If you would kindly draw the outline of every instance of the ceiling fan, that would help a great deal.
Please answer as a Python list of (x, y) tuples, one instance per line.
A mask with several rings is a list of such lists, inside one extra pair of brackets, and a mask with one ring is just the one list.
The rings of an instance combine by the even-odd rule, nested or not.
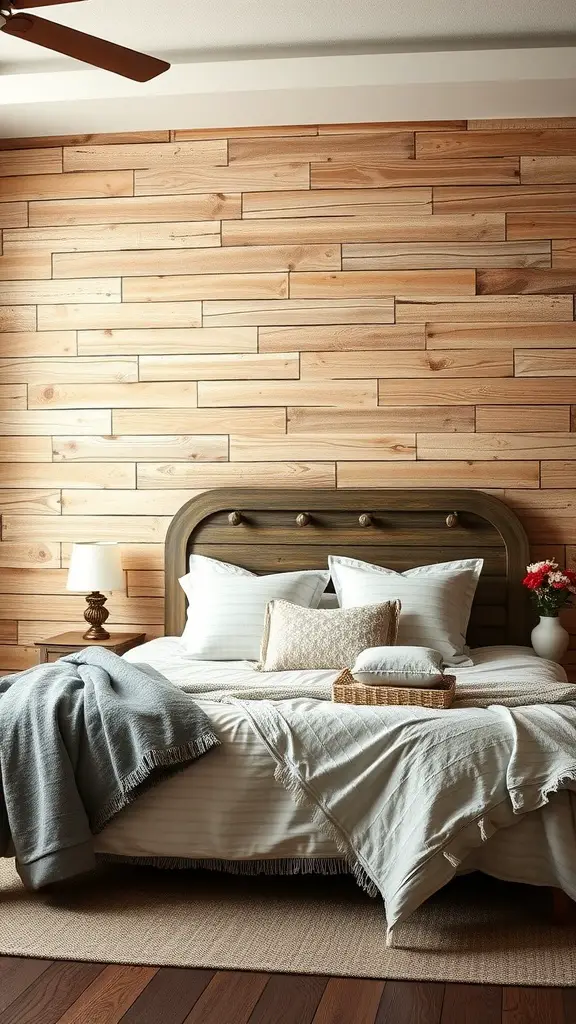
[(74, 2), (79, 0), (0, 0), (0, 31), (19, 38), (26, 39), (36, 44), (138, 82), (146, 82), (158, 76), (170, 68), (170, 64), (159, 59), (30, 14), (18, 12), (34, 8)]

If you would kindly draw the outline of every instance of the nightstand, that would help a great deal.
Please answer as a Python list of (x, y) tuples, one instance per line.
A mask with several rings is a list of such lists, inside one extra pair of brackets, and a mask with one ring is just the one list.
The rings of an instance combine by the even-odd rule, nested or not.
[(102, 641), (91, 641), (83, 639), (82, 632), (67, 632), (47, 638), (34, 644), (40, 649), (40, 664), (54, 662), (68, 654), (93, 646), (101, 646), (118, 655), (122, 655), (131, 649), (144, 643), (146, 639), (146, 633), (111, 633), (110, 639)]

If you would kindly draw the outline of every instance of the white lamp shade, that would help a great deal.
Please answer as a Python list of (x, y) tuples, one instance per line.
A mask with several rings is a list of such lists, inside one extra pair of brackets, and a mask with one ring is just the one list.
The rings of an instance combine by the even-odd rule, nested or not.
[(113, 543), (81, 543), (73, 545), (67, 582), (67, 590), (83, 593), (97, 591), (103, 592), (118, 591), (125, 592), (125, 576), (121, 563), (120, 547)]

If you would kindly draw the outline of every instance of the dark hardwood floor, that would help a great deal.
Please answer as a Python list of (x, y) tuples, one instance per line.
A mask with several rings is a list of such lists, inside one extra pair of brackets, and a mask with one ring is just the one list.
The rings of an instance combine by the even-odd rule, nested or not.
[(0, 1024), (190, 1024), (576, 1024), (576, 990), (383, 981), (346, 978), (96, 964), (0, 957)]

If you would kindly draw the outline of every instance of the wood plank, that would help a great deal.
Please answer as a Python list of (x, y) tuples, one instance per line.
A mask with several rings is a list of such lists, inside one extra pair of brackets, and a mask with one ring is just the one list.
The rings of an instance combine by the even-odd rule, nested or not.
[[(61, 511), (61, 498), (60, 491), (54, 488), (46, 489), (23, 488), (21, 489), (0, 489), (0, 514), (17, 513), (29, 515), (44, 514), (54, 514), (59, 515)], [(3, 475), (0, 470), (0, 477)]]
[(36, 251), (8, 252), (4, 248), (4, 254), (0, 256), (0, 281), (36, 280), (49, 279), (51, 275), (51, 262), (50, 253), (34, 252)]
[[(127, 590), (128, 596), (135, 597), (158, 597), (163, 598), (165, 593), (165, 579), (163, 571), (129, 571), (127, 574)], [(165, 494), (172, 492), (158, 491), (155, 496), (155, 501), (164, 499)], [(191, 496), (189, 490), (183, 493), (185, 493)]]
[(374, 160), (390, 158), (412, 158), (414, 154), (414, 133), (389, 131), (376, 134), (348, 134), (302, 137), (289, 137), (277, 138), (272, 142), (268, 139), (230, 139), (229, 144), (229, 160), (231, 166), (254, 164), (265, 167), (268, 163), (324, 161)]
[(298, 379), (300, 374), (300, 361), (297, 353), (272, 354), (196, 355), (175, 356), (169, 355), (141, 356), (139, 360), (140, 368), (140, 380), (145, 381), (235, 380)]
[(24, 202), (0, 202), (0, 228), (4, 229), (21, 228), (26, 226), (28, 222), (28, 205)]
[(504, 987), (502, 995), (502, 1024), (562, 1024), (564, 1019), (562, 990), (555, 988), (534, 988)]
[[(22, 438), (27, 435), (41, 439), (56, 432), (73, 431), (78, 435), (82, 435), (102, 432), (107, 433), (111, 428), (111, 413), (107, 410), (95, 410), (91, 408), (83, 412), (73, 410), (64, 412), (40, 409), (36, 410), (19, 410), (7, 412), (0, 412), (0, 435), (14, 435), (16, 461), (23, 461), (18, 445), (22, 445)], [(35, 447), (28, 448), (36, 456)]]
[[(228, 434), (235, 431), (244, 434), (285, 434), (285, 410), (276, 408), (243, 410), (235, 408), (231, 409), (193, 409), (169, 407), (154, 415), (154, 427), (163, 434), (175, 435), (206, 434)], [(113, 424), (116, 435), (147, 435), (150, 431), (150, 416), (147, 408), (113, 412)]]
[(30, 331), (23, 332), (4, 332), (2, 339), (2, 351), (4, 356), (16, 357), (51, 356), (76, 356), (76, 333), (72, 331), (40, 332)]
[(0, 306), (0, 331), (15, 332), (36, 330), (36, 307), (32, 305), (17, 306), (19, 305), (11, 305), (9, 306)]
[[(4, 540), (0, 545), (0, 568), (22, 568), (38, 566), (60, 568), (60, 547), (58, 543), (47, 544), (43, 542), (21, 542), (11, 543)], [(20, 644), (27, 645), (29, 641), (20, 639)], [(0, 1007), (3, 999), (0, 995)]]
[(569, 406), (554, 405), (544, 406), (527, 405), (523, 406), (486, 406), (478, 405), (476, 409), (476, 431), (482, 432), (487, 431), (518, 432), (533, 431), (570, 431), (570, 411)]
[(559, 183), (572, 184), (576, 183), (576, 156), (549, 156), (527, 156), (521, 158), (521, 179), (523, 184), (534, 183), (540, 183), (544, 184)]
[(194, 408), (197, 403), (197, 389), (195, 383), (190, 382), (178, 387), (141, 381), (133, 383), (110, 383), (106, 384), (88, 383), (28, 386), (28, 409), (90, 409), (131, 408), (162, 409), (166, 406), (177, 405), (188, 408)]
[(5, 1011), (23, 992), (46, 972), (51, 965), (51, 961), (47, 960), (12, 957), (3, 957), (0, 963), (0, 1012)]
[(378, 299), (350, 299), (300, 300), (232, 302), (207, 301), (203, 303), (203, 322), (205, 326), (241, 326), (245, 325), (274, 326), (320, 325), (331, 324), (389, 324), (394, 322), (394, 301), (390, 298)]
[(66, 174), (35, 174), (14, 176), (3, 180), (0, 202), (51, 200), (56, 199), (103, 198), (133, 195), (133, 173), (130, 169), (122, 171), (92, 172), (78, 172)]
[[(47, 543), (66, 541), (80, 542), (103, 541), (130, 541), (159, 543), (163, 542), (172, 517), (152, 516), (66, 516), (35, 516), (33, 523), (34, 529)], [(74, 607), (72, 603), (65, 606), (58, 603), (49, 608), (38, 598), (29, 598), (21, 594), (10, 602), (11, 615), (0, 607), (0, 618), (41, 618), (43, 614), (48, 618), (67, 618), (74, 616)], [(6, 541), (23, 541), (30, 536), (30, 516), (7, 515), (3, 517), (2, 532)], [(121, 621), (121, 596), (116, 594), (114, 611), (117, 621)], [(127, 613), (131, 622), (138, 617), (138, 611), (133, 609)], [(142, 608), (144, 622), (151, 611)], [(60, 598), (64, 602), (70, 598)]]
[[(309, 165), (305, 163), (271, 163), (255, 166), (251, 165), (208, 168), (198, 167), (140, 170), (134, 172), (134, 192), (135, 196), (172, 195), (182, 195), (198, 193), (258, 191), (263, 190), (272, 191), (286, 189), (290, 190), (298, 188), (309, 189)], [(109, 172), (117, 174), (130, 172)]]
[[(187, 221), (217, 221), (222, 218), (229, 219), (241, 216), (241, 194), (235, 193), (208, 192), (200, 195), (190, 195), (129, 197), (31, 201), (29, 207), (29, 223), (31, 227), (93, 225), (136, 224)], [(27, 226), (25, 218), (22, 223), (6, 224), (6, 228)], [(0, 224), (4, 209), (8, 210), (8, 204), (1, 204), (0, 209)], [(22, 220), (22, 212), (12, 214), (17, 219)], [(25, 204), (19, 204), (23, 209)]]
[(26, 409), (27, 404), (26, 383), (13, 383), (11, 384), (0, 384), (0, 410), (22, 409)]
[(576, 350), (568, 349), (549, 349), (545, 350), (516, 350), (514, 358), (515, 364), (515, 376), (520, 377), (572, 377), (576, 376)]
[(546, 241), (528, 242), (504, 242), (462, 242), (374, 243), (347, 244), (343, 246), (342, 270), (346, 271), (416, 269), (440, 269), (495, 267), (550, 267), (550, 243)]
[(374, 1024), (378, 1008), (384, 989), (384, 982), (380, 981), (349, 978), (329, 978), (324, 992), (313, 1020), (313, 1024), (344, 1024), (343, 1011), (344, 1008), (346, 1024)]
[(338, 409), (306, 407), (287, 408), (287, 429), (289, 434), (313, 434), (317, 431), (338, 434), (344, 437), (349, 433), (356, 434), (381, 434), (389, 431), (393, 432), (442, 431), (473, 431), (475, 422), (475, 410), (473, 406), (441, 406), (437, 407), (406, 407), (367, 409)]
[(469, 119), (467, 123), (468, 130), (488, 129), (493, 131), (500, 130), (540, 130), (550, 128), (576, 128), (576, 117), (537, 117), (535, 118), (511, 118), (489, 119)]
[(552, 459), (576, 459), (576, 436), (570, 432), (508, 433), (458, 433), (455, 443), (447, 441), (448, 434), (419, 433), (417, 437), (417, 455), (419, 459), (448, 461), (454, 459), (499, 460), (511, 458), (515, 460)]
[(124, 303), (136, 302), (183, 301), (198, 299), (257, 299), (286, 298), (288, 294), (288, 275), (280, 273), (263, 273), (223, 274), (202, 274), (182, 276), (124, 278), (122, 291)]
[(358, 216), (362, 217), (381, 216), (388, 211), (393, 216), (408, 215), (410, 211), (407, 207), (413, 208), (411, 212), (432, 213), (432, 190), (428, 187), (389, 187), (391, 188), (329, 190), (258, 192), (246, 192), (242, 198), (242, 218), (247, 219), (281, 218), (328, 216)]
[(557, 269), (576, 269), (576, 238), (557, 240), (552, 241), (552, 266)]
[(139, 490), (97, 490), (76, 488), (78, 489), (63, 489), (62, 494), (62, 515), (120, 515), (124, 516), (147, 515), (173, 516), (184, 504), (202, 490), (174, 489), (162, 491), (153, 503), (149, 503)]
[[(19, 672), (27, 669), (39, 663), (39, 654), (36, 648), (28, 646), (21, 646), (12, 645), (8, 646), (0, 646), (0, 672)], [(6, 1017), (7, 1020), (18, 1021), (23, 1018), (15, 1017), (11, 1015)], [(38, 1022), (38, 1017), (33, 1018)], [(44, 1018), (41, 1019), (43, 1024)]]
[(318, 128), (314, 125), (277, 126), (265, 126), (231, 127), (210, 129), (206, 128), (178, 129), (172, 132), (174, 141), (187, 141), (204, 138), (253, 138), (264, 137), (271, 138), (298, 135), (316, 135)]
[(27, 281), (13, 281), (0, 284), (0, 304), (13, 305), (35, 303), (42, 304), (83, 302), (88, 303), (115, 303), (121, 300), (121, 281), (113, 278), (96, 279)]
[(512, 239), (549, 238), (573, 238), (576, 234), (576, 212), (565, 211), (561, 213), (555, 211), (547, 213), (510, 213), (507, 217), (507, 238)]
[(138, 361), (136, 357), (113, 358), (101, 358), (78, 357), (74, 358), (36, 358), (20, 359), (0, 358), (0, 377), (4, 382), (40, 384), (63, 381), (69, 383), (92, 381), (109, 382), (138, 380)]
[(290, 273), (290, 294), (291, 298), (340, 297), (377, 297), (388, 294), (398, 297), (415, 295), (420, 296), (438, 296), (475, 295), (475, 270), (373, 270), (344, 272)]
[(484, 382), (480, 379), (449, 381), (420, 380), (409, 382), (388, 380), (384, 381), (380, 389), (379, 404), (388, 406), (411, 405), (417, 404), (422, 406), (455, 405), (546, 405), (571, 402), (574, 396), (574, 386), (572, 380), (560, 378), (549, 378), (545, 380), (531, 381), (525, 379), (514, 378), (506, 380), (489, 379)]
[(561, 155), (576, 155), (576, 130), (572, 129), (516, 130), (477, 130), (473, 132), (458, 132), (416, 133), (416, 159), (425, 158), (441, 157), (477, 158), (527, 155), (532, 156), (542, 154), (546, 156)]
[(484, 488), (504, 487), (519, 488), (539, 488), (539, 462), (508, 461), (451, 461), (444, 464), (435, 461), (427, 463), (423, 461), (400, 463), (343, 462), (337, 464), (338, 487), (461, 487)]
[[(341, 263), (340, 244), (324, 245), (298, 245), (234, 246), (196, 250), (187, 248), (161, 249), (139, 247), (139, 251), (65, 254), (61, 253), (54, 256), (54, 276), (64, 278), (111, 276), (132, 277), (166, 275), (179, 275), (239, 273), (259, 273), (265, 271), (312, 270), (339, 270)], [(2, 260), (7, 257), (0, 257), (0, 275), (2, 271)], [(220, 233), (218, 228), (217, 245), (220, 246)]]
[(60, 1018), (57, 1024), (85, 1024), (89, 1020), (91, 1024), (117, 1024), (125, 1012), (157, 972), (157, 968), (112, 965), (105, 967), (102, 971)]
[(477, 281), (477, 293), (481, 295), (502, 294), (555, 294), (576, 292), (576, 271), (563, 271), (555, 269), (496, 269), (492, 270), (478, 270), (476, 277)]
[(373, 460), (406, 460), (416, 458), (416, 441), (414, 433), (396, 434), (384, 436), (375, 434), (349, 434), (343, 437), (338, 434), (302, 434), (283, 437), (276, 436), (252, 436), (230, 435), (230, 461), (247, 463), (266, 462), (330, 460), (355, 460), (362, 458)]
[(411, 185), (426, 186), (442, 185), (511, 184), (519, 181), (520, 163), (518, 157), (485, 159), (420, 159), (412, 161), (400, 160), (389, 160), (377, 162), (360, 161), (321, 163), (311, 163), (311, 188), (368, 188)]
[(544, 511), (557, 512), (564, 517), (574, 517), (574, 497), (573, 490), (568, 489), (528, 491), (509, 489), (504, 490), (503, 498), (511, 507), (520, 512), (537, 513)]
[(508, 296), (500, 296), (454, 297), (451, 301), (421, 302), (402, 298), (396, 305), (396, 319), (398, 323), (423, 322), (494, 321), (498, 322), (513, 321), (541, 321), (572, 320), (572, 297), (568, 295)]
[(19, 464), (14, 461), (9, 465), (4, 464), (0, 466), (0, 478), (3, 488), (18, 488), (41, 487), (48, 488), (85, 488), (88, 480), (91, 488), (135, 488), (136, 478), (134, 465), (118, 463), (104, 464), (68, 463), (51, 463), (51, 444), (48, 438), (36, 439), (45, 441), (49, 449), (49, 458), (44, 462), (30, 462)]
[[(93, 256), (95, 265), (105, 262), (107, 255), (113, 262), (115, 250), (149, 250), (206, 248), (220, 246), (220, 220), (178, 222), (92, 225), (76, 226), (34, 227), (4, 232), (4, 254), (17, 253), (21, 251), (64, 254), (69, 253), (84, 253), (82, 260), (78, 262), (78, 273), (63, 274), (61, 264), (54, 262), (59, 269), (58, 277), (102, 276), (98, 274), (83, 274), (84, 262), (89, 259), (89, 254), (104, 252), (105, 256)], [(72, 259), (69, 255), (64, 266), (71, 265)]]
[(120, 143), (103, 146), (86, 145), (78, 147), (65, 147), (63, 151), (63, 168), (64, 172), (89, 171), (102, 171), (145, 168), (158, 168), (205, 165), (209, 167), (227, 165), (228, 160), (226, 139), (207, 141), (181, 142), (177, 144), (165, 142), (148, 144), (142, 143)]
[[(162, 459), (207, 462), (227, 461), (228, 455), (228, 437), (213, 435), (191, 436), (169, 436), (156, 434), (137, 436), (116, 435), (84, 437), (74, 436), (53, 436), (53, 457), (55, 462), (71, 461), (76, 462), (152, 461)], [(90, 480), (92, 476), (86, 476), (84, 485)]]
[(327, 984), (326, 978), (309, 975), (272, 975), (250, 1017), (248, 1024), (269, 1024), (271, 1020), (276, 1024), (310, 1024)]
[(494, 986), (470, 984), (446, 984), (442, 1011), (441, 1024), (501, 1024), (502, 988), (498, 986)]
[(320, 325), (303, 327), (262, 327), (258, 329), (258, 348), (260, 352), (323, 351), (348, 351), (410, 349), (421, 349), (425, 347), (424, 328), (420, 325), (397, 326), (347, 325)]
[[(224, 486), (273, 487), (293, 487), (330, 488), (336, 486), (334, 462), (264, 463), (229, 463), (196, 465), (192, 463), (143, 463), (138, 465), (138, 486), (142, 489), (154, 489), (182, 487), (205, 488)], [(509, 486), (521, 486), (514, 483)]]
[(246, 1024), (266, 985), (269, 978), (269, 974), (227, 971), (229, 972), (218, 972), (202, 993), (195, 1005), (185, 1019), (182, 1024), (221, 1024), (225, 1020), (232, 1024)]
[[(67, 632), (78, 632), (79, 627), (78, 608), (75, 615), (66, 620), (52, 620), (48, 623), (42, 620), (20, 620), (19, 625), (19, 640), (21, 644), (31, 645), (45, 640), (47, 636), (56, 635)], [(162, 622), (148, 623), (141, 621), (134, 623), (122, 623), (122, 632), (128, 632), (145, 633), (148, 640), (164, 634)], [(110, 631), (121, 632), (116, 627), (116, 621), (113, 614), (111, 623), (109, 620)]]
[(309, 381), (279, 381), (199, 382), (198, 407), (284, 406), (288, 405), (335, 406), (347, 407), (376, 405), (376, 382), (372, 380), (360, 381), (325, 382)]
[(52, 174), (61, 173), (63, 169), (62, 158), (62, 149), (58, 147), (46, 148), (6, 151), (0, 151), (0, 176)]
[[(61, 1017), (103, 970), (103, 965), (62, 961), (53, 963), (49, 967), (20, 997), (13, 1002), (3, 1016), (3, 1024), (58, 1024)], [(33, 648), (19, 648), (23, 662), (28, 657), (28, 664), (35, 664), (38, 660), (38, 651)], [(0, 663), (4, 669), (15, 667), (6, 662), (6, 656), (3, 651), (0, 655)]]
[(32, 137), (22, 138), (12, 138), (0, 139), (0, 150), (24, 149), (31, 148), (91, 145), (107, 145), (124, 142), (139, 142), (144, 143), (170, 141), (170, 133), (168, 129), (158, 131), (142, 131), (126, 133), (106, 133)]
[(379, 132), (390, 130), (425, 131), (434, 131), (465, 130), (468, 123), (464, 120), (429, 120), (424, 121), (409, 121), (350, 123), (318, 125), (318, 134), (351, 134)]
[[(17, 622), (15, 621), (4, 620), (0, 625), (0, 642), (5, 645), (8, 644), (17, 644)], [(3, 957), (2, 966), (6, 968), (6, 958)]]
[[(51, 460), (50, 447), (50, 441), (44, 437), (4, 437), (0, 435), (0, 463), (7, 463), (12, 464), (37, 461), (42, 462)], [(8, 486), (5, 482), (5, 476), (8, 471), (8, 467), (2, 464), (0, 478), (3, 485)]]
[(567, 348), (576, 346), (576, 322), (532, 323), (506, 323), (492, 322), (484, 324), (440, 323), (426, 324), (426, 336), (427, 348), (431, 349), (508, 347), (535, 348)]
[(417, 982), (387, 981), (382, 998), (374, 1024), (440, 1024), (444, 991), (444, 984)]
[(450, 241), (467, 240), (476, 241), (505, 239), (505, 213), (445, 215), (429, 216), (417, 213), (402, 217), (388, 217), (385, 213), (379, 216), (364, 217), (310, 217), (300, 218), (227, 221), (222, 224), (222, 245), (264, 245), (278, 243), (392, 241)]
[(200, 327), (202, 322), (201, 302), (178, 302), (174, 303), (129, 303), (50, 305), (38, 307), (38, 326), (40, 330), (88, 330), (139, 329), (143, 323), (152, 328), (170, 328)]
[(475, 212), (520, 212), (566, 210), (573, 208), (576, 201), (576, 189), (568, 185), (516, 185), (500, 187), (494, 186), (481, 187), (463, 186), (438, 186), (433, 189), (433, 201), (434, 213), (451, 214)]
[(214, 976), (214, 971), (163, 967), (156, 974), (122, 1018), (122, 1024), (156, 1024), (160, 1021), (164, 1024), (181, 1024), (184, 1019)]
[(406, 378), (448, 377), (481, 378), (514, 376), (513, 350), (478, 350), (464, 349), (446, 351), (442, 355), (428, 351), (312, 352), (306, 352), (301, 354), (301, 375), (303, 380), (312, 378), (322, 380), (331, 379), (373, 377), (397, 379)]
[[(258, 346), (258, 332), (256, 327), (206, 328), (153, 328), (149, 329), (84, 331), (78, 332), (78, 351), (80, 355), (101, 355), (194, 354), (203, 354), (257, 352)], [(285, 345), (280, 351), (291, 351), (290, 345)], [(264, 347), (261, 351), (275, 351)], [(411, 333), (406, 331), (407, 337)]]

